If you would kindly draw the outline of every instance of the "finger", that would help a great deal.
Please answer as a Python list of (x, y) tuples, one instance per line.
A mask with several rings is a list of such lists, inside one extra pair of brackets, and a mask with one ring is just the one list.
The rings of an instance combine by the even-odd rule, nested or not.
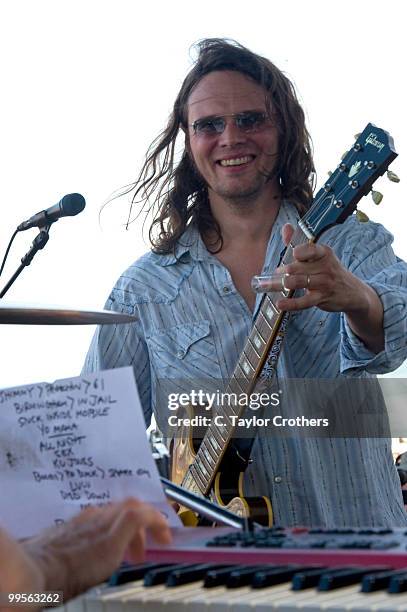
[(157, 510), (146, 504), (140, 503), (136, 506), (131, 502), (134, 500), (128, 500), (123, 504), (123, 509), (115, 523), (114, 527), (121, 536), (126, 535), (130, 538), (130, 543), (132, 536), (138, 538), (138, 531), (143, 531), (147, 528), (152, 535), (153, 539), (162, 544), (168, 544), (171, 540), (171, 534), (169, 526), (167, 522), (161, 514)]
[(295, 260), (300, 261), (304, 261), (311, 262), (319, 260), (325, 257), (330, 253), (330, 249), (324, 245), (317, 244), (311, 243), (307, 243), (295, 247), (293, 251), (293, 255)]
[(312, 292), (308, 292), (303, 296), (299, 297), (282, 299), (277, 301), (277, 307), (282, 311), (297, 311), (312, 307), (317, 305), (322, 297), (322, 293), (314, 291)]
[(327, 274), (332, 268), (324, 265), (320, 259), (316, 261), (295, 261), (291, 263), (287, 264), (276, 269), (275, 274), (280, 275), (287, 274), (291, 276), (298, 275), (306, 276), (307, 275), (312, 275)]
[(282, 236), (285, 246), (289, 246), (288, 245), (290, 242), (295, 230), (291, 224), (285, 224), (282, 229)]
[(154, 540), (162, 544), (169, 544), (172, 540), (171, 531), (167, 521), (159, 511), (151, 508), (152, 507), (145, 505), (147, 506), (138, 512), (142, 515), (140, 520), (145, 528), (149, 530)]
[(125, 560), (131, 563), (139, 563), (143, 561), (145, 557), (145, 534), (143, 530), (138, 530), (135, 534), (126, 551), (124, 557)]

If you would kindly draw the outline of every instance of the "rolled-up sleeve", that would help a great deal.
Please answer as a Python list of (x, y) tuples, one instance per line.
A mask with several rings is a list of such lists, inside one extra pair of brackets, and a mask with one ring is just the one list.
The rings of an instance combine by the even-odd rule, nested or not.
[(353, 244), (347, 268), (376, 291), (383, 305), (384, 317), (383, 323), (385, 343), (384, 350), (377, 354), (370, 351), (352, 331), (343, 313), (341, 317), (341, 344), (340, 348), (341, 372), (350, 375), (359, 375), (361, 370), (374, 374), (380, 374), (390, 372), (398, 368), (407, 357), (407, 264), (396, 256), (391, 247), (393, 236), (379, 224), (369, 223), (367, 227), (360, 230), (352, 239)]

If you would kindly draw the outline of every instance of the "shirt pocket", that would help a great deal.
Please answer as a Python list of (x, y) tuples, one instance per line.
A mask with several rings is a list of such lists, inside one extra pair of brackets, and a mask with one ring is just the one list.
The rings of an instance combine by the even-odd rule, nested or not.
[(150, 355), (150, 360), (153, 376), (160, 378), (176, 378), (180, 380), (193, 380), (197, 381), (206, 379), (221, 378), (221, 371), (217, 355), (215, 342), (211, 332), (210, 322), (206, 319), (196, 322), (176, 325), (149, 335), (147, 339)]

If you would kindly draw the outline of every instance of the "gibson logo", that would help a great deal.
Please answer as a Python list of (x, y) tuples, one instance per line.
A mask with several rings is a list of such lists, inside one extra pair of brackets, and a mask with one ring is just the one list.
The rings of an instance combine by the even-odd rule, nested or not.
[(366, 142), (366, 144), (370, 143), (373, 146), (379, 149), (380, 152), (384, 146), (384, 143), (381, 143), (377, 138), (375, 133), (370, 133), (365, 142)]

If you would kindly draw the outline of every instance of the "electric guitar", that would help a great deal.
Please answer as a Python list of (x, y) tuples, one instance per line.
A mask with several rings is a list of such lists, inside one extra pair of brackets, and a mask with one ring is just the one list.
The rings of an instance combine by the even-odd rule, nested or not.
[[(256, 521), (270, 526), (272, 522), (272, 508), (270, 500), (266, 497), (245, 498), (243, 490), (243, 475), (249, 461), (248, 456), (242, 456), (235, 436), (237, 419), (243, 415), (246, 406), (235, 404), (226, 408), (218, 404), (215, 413), (221, 415), (221, 419), (212, 418), (203, 438), (197, 443), (192, 428), (182, 428), (172, 442), (171, 455), (171, 480), (197, 494), (208, 498), (241, 516), (248, 516)], [(397, 155), (392, 138), (387, 132), (372, 125), (368, 124), (324, 185), (317, 193), (308, 211), (300, 220), (282, 259), (282, 264), (293, 262), (293, 249), (298, 245), (309, 242), (316, 242), (324, 231), (333, 226), (344, 222), (355, 210), (359, 200), (370, 191), (374, 181), (385, 172)], [(273, 376), (288, 323), (288, 314), (279, 310), (275, 305), (280, 296), (291, 297), (295, 291), (285, 289), (283, 282), (280, 291), (264, 294), (252, 329), (225, 390), (228, 396), (243, 396), (250, 398), (264, 369), (269, 379)], [(185, 524), (197, 524), (196, 515), (182, 508), (180, 513)], [(196, 408), (191, 406), (187, 412), (189, 417), (196, 415)], [(388, 173), (390, 180), (398, 180), (394, 173)]]

